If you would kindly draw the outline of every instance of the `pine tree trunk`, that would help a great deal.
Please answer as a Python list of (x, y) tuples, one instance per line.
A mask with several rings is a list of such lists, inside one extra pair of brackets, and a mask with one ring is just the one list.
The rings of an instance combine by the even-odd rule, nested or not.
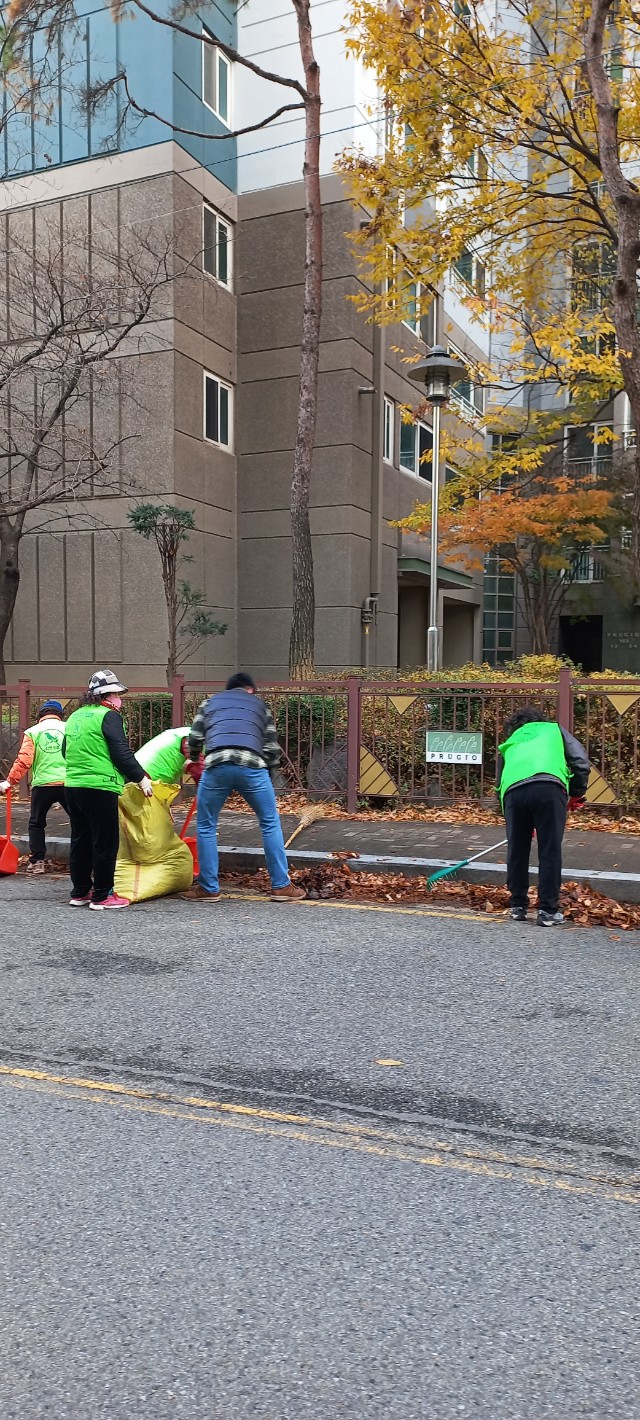
[(168, 632), (168, 652), (166, 672), (168, 686), (171, 690), (174, 677), (177, 673), (177, 593), (176, 582), (177, 570), (175, 562), (169, 567), (163, 565), (163, 580), (167, 610)]
[(305, 271), (298, 417), (291, 491), (291, 519), (293, 575), (293, 607), (289, 654), (289, 672), (292, 679), (303, 680), (313, 675), (315, 664), (315, 597), (313, 555), (309, 514), (309, 498), (317, 412), (319, 351), (322, 298), (322, 211), (320, 181), (320, 130), (321, 106), (319, 69), (314, 56), (308, 0), (293, 0), (297, 18), (300, 49), (304, 67), (307, 95), (305, 101), (305, 155), (303, 172), (305, 201)]
[(20, 533), (5, 520), (0, 523), (0, 686), (6, 685), (6, 671), (4, 651), (5, 643), (15, 606), (20, 580), (18, 553), (20, 538)]

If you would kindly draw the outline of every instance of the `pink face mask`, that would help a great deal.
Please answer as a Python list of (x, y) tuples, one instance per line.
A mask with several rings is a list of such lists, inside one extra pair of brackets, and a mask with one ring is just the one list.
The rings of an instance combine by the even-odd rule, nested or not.
[(122, 707), (122, 699), (120, 695), (116, 694), (110, 694), (104, 697), (104, 702), (109, 704), (110, 707), (117, 711)]

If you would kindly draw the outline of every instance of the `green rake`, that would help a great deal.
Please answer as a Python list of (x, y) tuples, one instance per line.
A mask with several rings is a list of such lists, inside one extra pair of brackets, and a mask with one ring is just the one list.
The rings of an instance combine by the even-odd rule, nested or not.
[(508, 840), (506, 838), (498, 843), (489, 847), (466, 859), (460, 861), (442, 869), (438, 870), (429, 877), (426, 884), (428, 890), (431, 890), (436, 883), (453, 876), (461, 869), (507, 844)]

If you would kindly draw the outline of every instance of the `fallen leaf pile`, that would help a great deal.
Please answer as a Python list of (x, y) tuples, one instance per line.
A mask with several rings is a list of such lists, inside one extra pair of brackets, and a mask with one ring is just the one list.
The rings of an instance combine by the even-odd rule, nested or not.
[[(509, 896), (506, 887), (471, 884), (453, 879), (436, 883), (431, 891), (427, 889), (425, 876), (407, 877), (397, 874), (371, 874), (351, 869), (347, 860), (357, 858), (356, 853), (334, 854), (335, 862), (290, 871), (292, 880), (304, 888), (311, 900), (339, 900), (399, 905), (408, 907), (435, 904), (505, 916), (508, 910)], [(640, 930), (640, 905), (618, 903), (592, 888), (576, 882), (563, 884), (560, 904), (567, 922), (580, 926), (599, 926), (619, 931)], [(230, 891), (245, 890), (269, 893), (269, 880), (265, 869), (255, 873), (225, 875), (222, 886)], [(68, 864), (58, 860), (46, 860), (46, 873), (53, 876), (68, 876)], [(26, 873), (28, 856), (20, 858), (18, 872)]]
[[(473, 801), (458, 804), (436, 805), (420, 803), (407, 803), (394, 808), (390, 805), (378, 808), (368, 805), (359, 807), (355, 814), (349, 815), (342, 804), (334, 800), (324, 802), (322, 817), (328, 819), (340, 819), (349, 821), (442, 823), (501, 826), (504, 820), (496, 808), (489, 808)], [(599, 810), (586, 807), (570, 812), (567, 828), (624, 834), (640, 835), (640, 815), (628, 814), (617, 817), (605, 815)], [(310, 800), (302, 792), (278, 796), (279, 814), (300, 816), (310, 805)], [(247, 813), (247, 804), (236, 794), (226, 802), (225, 808), (235, 812)]]
[[(464, 907), (489, 914), (506, 915), (509, 905), (509, 895), (506, 887), (471, 884), (453, 880), (436, 883), (432, 892), (427, 889), (425, 876), (410, 877), (394, 874), (372, 874), (351, 870), (347, 862), (341, 861), (336, 864), (323, 864), (291, 871), (292, 881), (304, 888), (311, 900), (339, 900), (408, 906), (438, 904), (456, 908)], [(563, 887), (560, 904), (567, 922), (582, 926), (599, 926), (624, 931), (640, 929), (640, 905), (618, 903), (593, 889), (578, 883), (568, 882)], [(269, 881), (266, 872), (261, 870), (254, 874), (235, 874), (225, 877), (223, 886), (230, 890), (256, 890), (268, 893)]]

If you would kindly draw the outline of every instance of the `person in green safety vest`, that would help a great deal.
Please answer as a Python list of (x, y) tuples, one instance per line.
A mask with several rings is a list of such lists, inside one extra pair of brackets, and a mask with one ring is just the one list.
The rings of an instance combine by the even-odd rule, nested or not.
[(127, 781), (137, 783), (147, 798), (153, 794), (151, 781), (129, 747), (120, 713), (125, 687), (111, 670), (99, 670), (91, 677), (84, 703), (68, 718), (63, 746), (66, 764), (65, 784), (68, 809), (71, 825), (70, 870), (72, 885), (70, 904), (75, 907), (87, 906), (92, 910), (129, 907), (129, 901), (114, 892), (115, 867), (119, 844), (118, 799)]
[(28, 874), (43, 874), (45, 870), (46, 845), (45, 830), (49, 811), (55, 803), (67, 811), (64, 783), (65, 779), (65, 763), (61, 747), (65, 732), (62, 705), (56, 700), (46, 700), (40, 708), (34, 725), (25, 731), (19, 751), (6, 779), (0, 783), (0, 794), (5, 794), (29, 772), (31, 773), (31, 803), (28, 827), (29, 853)]
[(188, 749), (189, 727), (168, 729), (153, 738), (136, 751), (135, 757), (151, 780), (171, 785), (179, 785), (185, 772), (198, 784), (204, 765), (203, 757), (194, 762), (190, 760)]
[(537, 837), (539, 870), (537, 924), (543, 926), (560, 925), (564, 919), (559, 907), (562, 866), (562, 841), (566, 824), (567, 810), (583, 801), (590, 773), (590, 765), (585, 749), (575, 737), (556, 723), (548, 722), (535, 707), (524, 705), (505, 722), (503, 742), (499, 746), (497, 787), (505, 817), (508, 841), (507, 858), (507, 881), (511, 897), (510, 917), (517, 922), (527, 919), (530, 852), (534, 831)]

